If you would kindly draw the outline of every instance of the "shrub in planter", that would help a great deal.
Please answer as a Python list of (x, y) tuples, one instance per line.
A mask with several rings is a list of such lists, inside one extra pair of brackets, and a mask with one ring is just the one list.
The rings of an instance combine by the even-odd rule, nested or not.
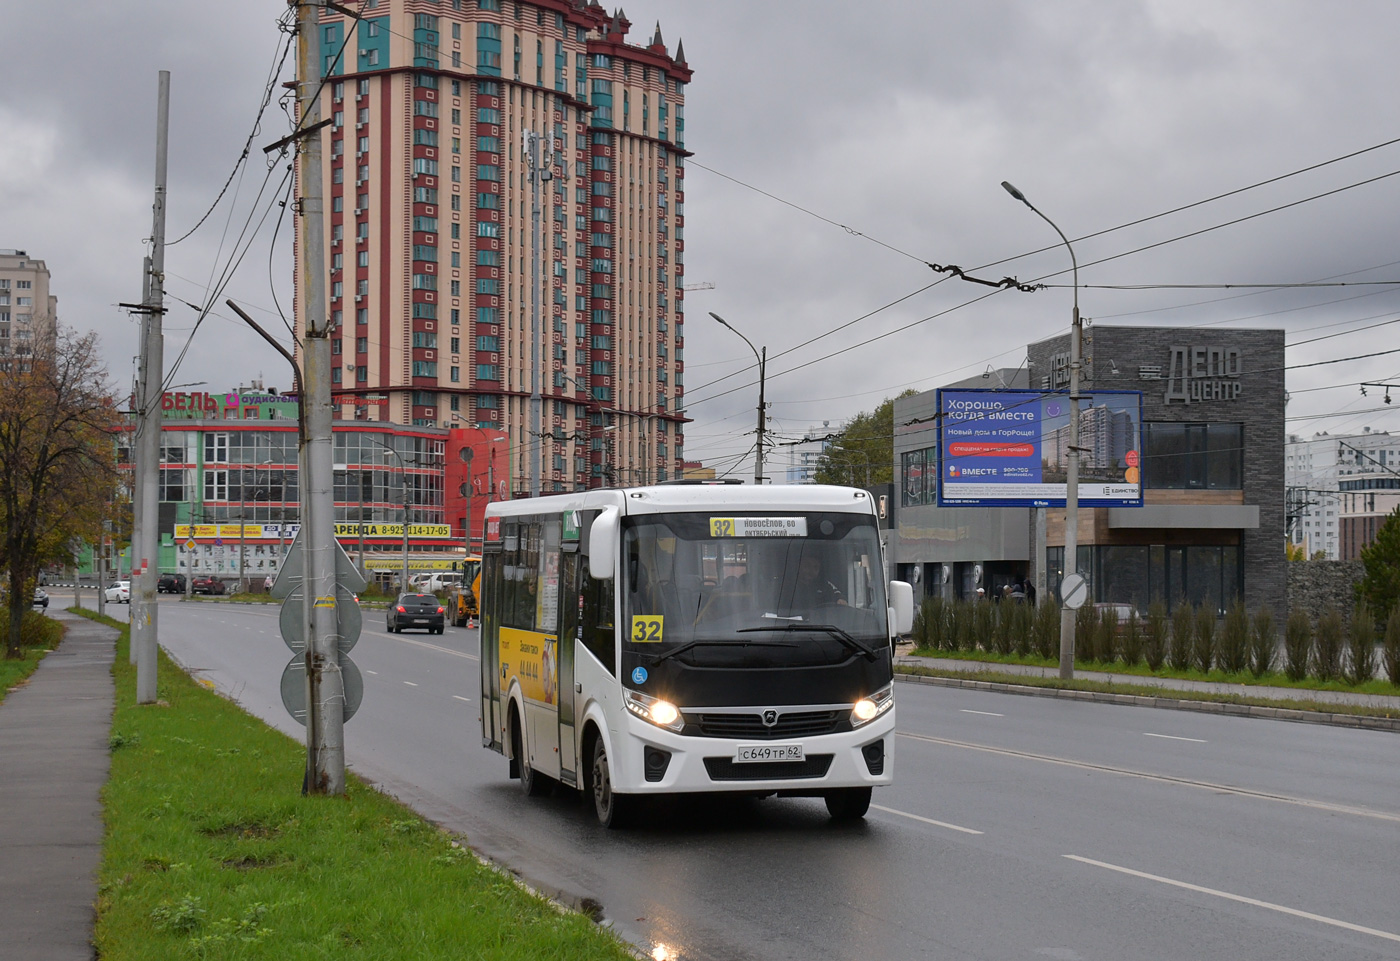
[(1312, 673), (1323, 682), (1335, 679), (1340, 675), (1343, 647), (1344, 630), (1341, 615), (1333, 608), (1328, 608), (1318, 622), (1314, 639)]
[(1012, 603), (1012, 609), (1013, 615), (1012, 619), (1013, 641), (1015, 653), (1024, 657), (1030, 654), (1033, 646), (1034, 610), (1028, 603)]
[(1348, 654), (1344, 670), (1345, 680), (1351, 684), (1360, 684), (1370, 680), (1374, 676), (1376, 664), (1375, 647), (1375, 625), (1368, 608), (1364, 605), (1358, 605), (1354, 611), (1348, 635)]
[(1244, 671), (1249, 665), (1250, 643), (1249, 620), (1248, 615), (1242, 604), (1237, 599), (1230, 607), (1221, 626), (1218, 645), (1218, 664), (1221, 669), (1229, 673), (1238, 673)]
[(1386, 675), (1392, 684), (1400, 686), (1400, 605), (1396, 605), (1391, 611), (1387, 620), (1383, 654), (1383, 668)]
[(993, 616), (994, 620), (992, 642), (995, 652), (1002, 655), (1010, 655), (1013, 645), (1014, 609), (1016, 605), (1012, 601), (1004, 601), (990, 605), (994, 610)]
[(1160, 669), (1168, 655), (1168, 618), (1165, 605), (1161, 600), (1150, 603), (1148, 610), (1143, 655), (1146, 664), (1153, 671)]
[(974, 642), (968, 649), (973, 651), (979, 647), (983, 650), (990, 652), (994, 649), (993, 638), (995, 627), (995, 611), (992, 601), (981, 600), (973, 603), (973, 621), (975, 633)]
[(1074, 612), (1074, 647), (1076, 660), (1097, 660), (1096, 651), (1096, 633), (1099, 621), (1097, 609), (1087, 602)]
[(1094, 633), (1094, 659), (1102, 663), (1111, 663), (1118, 659), (1118, 643), (1119, 617), (1115, 608), (1105, 608), (1100, 613)]
[(1208, 673), (1214, 664), (1216, 657), (1216, 632), (1217, 620), (1216, 611), (1208, 604), (1204, 603), (1196, 610), (1195, 627), (1191, 658), (1192, 666), (1203, 673)]
[(1195, 613), (1193, 607), (1184, 599), (1180, 599), (1171, 613), (1171, 636), (1168, 657), (1169, 666), (1176, 670), (1187, 670), (1191, 665), (1192, 659)]
[(977, 647), (977, 634), (974, 605), (968, 602), (955, 602), (954, 609), (956, 616), (956, 645), (953, 650), (960, 650), (975, 651)]
[(1054, 602), (1047, 599), (1039, 604), (1035, 609), (1033, 629), (1033, 642), (1035, 653), (1044, 658), (1054, 658), (1058, 650), (1060, 631), (1060, 610)]
[(1120, 656), (1124, 663), (1130, 666), (1135, 665), (1143, 660), (1143, 633), (1139, 618), (1135, 608), (1133, 613), (1129, 616), (1121, 634)]
[(1251, 629), (1249, 658), (1251, 671), (1255, 677), (1261, 677), (1273, 669), (1277, 648), (1277, 638), (1271, 609), (1263, 606), (1255, 614)]
[(948, 605), (941, 596), (930, 596), (925, 599), (923, 604), (928, 644), (933, 650), (948, 650), (951, 646), (948, 627), (949, 615)]
[(1300, 610), (1295, 610), (1290, 613), (1285, 627), (1284, 672), (1291, 681), (1302, 681), (1307, 675), (1312, 657), (1313, 636), (1312, 625), (1306, 613)]

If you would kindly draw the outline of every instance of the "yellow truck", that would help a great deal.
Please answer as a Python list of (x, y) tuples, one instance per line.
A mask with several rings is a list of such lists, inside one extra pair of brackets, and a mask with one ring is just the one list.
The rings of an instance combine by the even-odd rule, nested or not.
[(463, 627), (478, 616), (482, 562), (480, 556), (471, 556), (465, 562), (462, 580), (452, 590), (450, 609), (452, 624), (457, 627)]

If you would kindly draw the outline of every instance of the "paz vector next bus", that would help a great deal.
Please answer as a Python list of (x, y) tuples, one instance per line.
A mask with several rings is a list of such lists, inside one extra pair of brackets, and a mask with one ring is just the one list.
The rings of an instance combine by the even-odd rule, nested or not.
[(874, 788), (892, 781), (895, 716), (892, 683), (893, 641), (912, 622), (912, 587), (886, 580), (876, 515), (868, 492), (844, 487), (801, 485), (769, 487), (679, 482), (494, 503), (487, 511), (483, 553), (481, 647), (483, 744), (505, 755), (527, 795), (538, 795), (558, 781), (592, 798), (600, 824), (616, 828), (634, 817), (639, 800), (650, 795), (715, 792), (820, 797), (837, 820), (864, 817)]

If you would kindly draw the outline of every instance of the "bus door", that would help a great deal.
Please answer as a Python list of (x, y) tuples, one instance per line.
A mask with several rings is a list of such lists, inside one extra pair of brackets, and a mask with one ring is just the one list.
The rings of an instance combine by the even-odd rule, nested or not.
[(483, 745), (504, 752), (502, 736), (503, 718), (500, 698), (499, 634), (503, 556), (498, 545), (494, 551), (488, 546), (483, 557), (484, 572), (481, 581), (483, 592), (489, 592), (490, 596), (478, 598), (480, 618), (479, 649), (481, 673), (481, 716)]
[(575, 644), (580, 632), (582, 607), (581, 576), (582, 564), (577, 541), (572, 542), (565, 541), (561, 555), (559, 624), (558, 629), (558, 737), (560, 768), (560, 779), (564, 784), (573, 786), (578, 784), (577, 775), (575, 697)]

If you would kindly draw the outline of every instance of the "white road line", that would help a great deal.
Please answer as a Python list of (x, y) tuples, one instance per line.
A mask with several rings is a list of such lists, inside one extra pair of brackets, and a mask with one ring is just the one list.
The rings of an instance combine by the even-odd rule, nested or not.
[(1171, 879), (1075, 855), (1062, 855), (1067, 859), (1148, 880), (1257, 907), (1263, 908), (1285, 914), (1400, 943), (1400, 935), (1260, 900)]
[(1157, 738), (1168, 739), (1198, 743), (1208, 743), (1206, 740), (1193, 738), (1151, 733), (1144, 732), (1144, 736)]
[(471, 702), (471, 698), (461, 696), (457, 695), (452, 695), (453, 698), (456, 699), (467, 702)]
[(393, 634), (389, 639), (398, 641), (403, 643), (417, 646), (443, 653), (460, 657), (472, 660), (480, 660), (477, 656), (429, 643), (411, 639)]
[(980, 835), (984, 832), (928, 818), (918, 815), (879, 805), (874, 804), (870, 806), (877, 810), (911, 819), (950, 830), (973, 835)]
[(379, 673), (371, 670), (366, 670), (365, 673), (372, 675), (376, 675)]
[(1387, 812), (1256, 790), (1230, 785), (1073, 760), (1065, 758), (936, 737), (898, 730), (899, 737), (950, 747), (961, 748), (1092, 771), (1175, 784), (1244, 797), (1273, 801), (1319, 810), (1392, 822), (1400, 822), (1400, 813)]
[(980, 711), (965, 709), (961, 709), (961, 713), (966, 713), (978, 715), (1000, 717), (1004, 717), (1004, 714), (991, 712)]
[(419, 686), (417, 683), (405, 680), (403, 683), (409, 686)]

